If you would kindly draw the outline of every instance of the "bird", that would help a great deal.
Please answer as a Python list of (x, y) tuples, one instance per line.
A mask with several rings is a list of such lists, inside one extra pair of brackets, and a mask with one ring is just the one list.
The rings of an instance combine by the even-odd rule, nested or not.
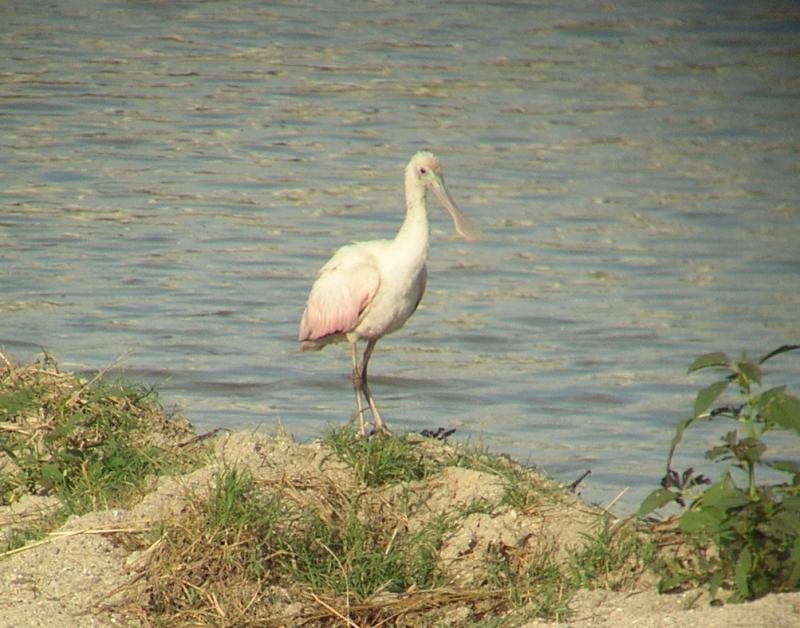
[[(465, 241), (476, 242), (482, 235), (477, 226), (461, 212), (447, 190), (440, 160), (431, 151), (421, 150), (412, 156), (404, 171), (405, 203), (405, 218), (394, 239), (359, 241), (342, 246), (320, 270), (310, 290), (300, 323), (298, 338), (301, 352), (319, 350), (331, 343), (346, 341), (350, 344), (353, 365), (352, 378), (360, 436), (367, 436), (362, 394), (372, 414), (373, 432), (380, 435), (391, 434), (376, 405), (368, 385), (367, 367), (378, 340), (402, 327), (417, 309), (425, 291), (427, 280), (426, 260), (429, 247), (429, 227), (427, 209), (427, 192), (432, 192), (451, 216), (456, 231)], [(358, 360), (358, 344), (366, 340), (366, 347), (360, 364)]]

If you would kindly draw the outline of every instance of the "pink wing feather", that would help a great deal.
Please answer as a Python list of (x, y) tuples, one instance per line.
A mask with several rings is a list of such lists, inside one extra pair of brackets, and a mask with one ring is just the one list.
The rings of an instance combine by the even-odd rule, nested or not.
[(339, 250), (334, 256), (320, 271), (318, 278), (312, 287), (301, 321), (298, 339), (301, 344), (301, 351), (321, 349), (327, 343), (342, 339), (344, 335), (356, 327), (361, 315), (373, 298), (380, 284), (380, 277), (370, 255), (354, 246), (346, 246)]

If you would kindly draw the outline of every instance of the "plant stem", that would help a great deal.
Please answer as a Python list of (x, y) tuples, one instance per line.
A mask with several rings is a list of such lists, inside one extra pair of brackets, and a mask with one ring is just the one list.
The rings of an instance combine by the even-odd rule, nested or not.
[(755, 471), (755, 465), (752, 461), (748, 461), (748, 485), (749, 483), (748, 493), (752, 501), (757, 501), (758, 495), (756, 488)]

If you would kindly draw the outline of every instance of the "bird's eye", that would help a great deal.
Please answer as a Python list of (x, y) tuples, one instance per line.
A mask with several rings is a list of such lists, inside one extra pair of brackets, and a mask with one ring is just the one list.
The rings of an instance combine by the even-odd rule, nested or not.
[(420, 167), (419, 171), (421, 175), (422, 174), (426, 174), (427, 173), (427, 169), (424, 167)]

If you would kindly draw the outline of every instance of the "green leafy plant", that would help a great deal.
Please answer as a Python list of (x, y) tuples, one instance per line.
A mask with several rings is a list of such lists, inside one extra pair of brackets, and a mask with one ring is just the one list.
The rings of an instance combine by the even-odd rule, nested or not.
[[(733, 590), (728, 601), (751, 600), (770, 592), (796, 590), (800, 582), (800, 466), (796, 460), (773, 460), (766, 457), (767, 445), (762, 438), (769, 432), (780, 431), (791, 437), (800, 435), (800, 401), (782, 386), (762, 389), (762, 364), (773, 357), (797, 349), (800, 345), (785, 345), (753, 361), (744, 356), (735, 360), (723, 353), (711, 353), (698, 357), (689, 368), (689, 373), (706, 369), (723, 370), (724, 376), (698, 392), (692, 413), (678, 423), (671, 445), (662, 486), (643, 501), (638, 514), (644, 516), (673, 502), (683, 508), (679, 518), (679, 528), (697, 543), (710, 542), (717, 551), (701, 557), (695, 569), (672, 568), (662, 582), (662, 589), (674, 589), (694, 581), (706, 581), (712, 596), (722, 587)], [(706, 459), (730, 465), (715, 483), (689, 468), (680, 473), (673, 469), (673, 457), (688, 428), (699, 421), (716, 421), (727, 418), (733, 425), (721, 436), (719, 444), (705, 452)], [(765, 466), (786, 475), (783, 482), (758, 483), (757, 472)], [(738, 401), (717, 405), (720, 398), (733, 384), (738, 388)]]

